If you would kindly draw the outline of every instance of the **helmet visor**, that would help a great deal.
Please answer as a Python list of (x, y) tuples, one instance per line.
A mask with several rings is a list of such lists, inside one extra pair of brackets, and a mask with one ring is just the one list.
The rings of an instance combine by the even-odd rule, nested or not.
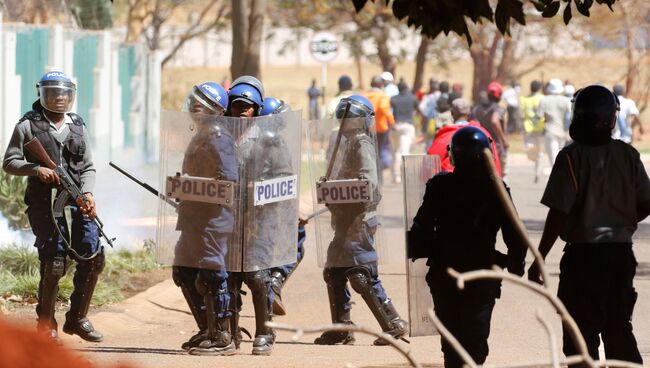
[(192, 114), (213, 115), (223, 115), (225, 111), (220, 105), (210, 99), (202, 93), (200, 89), (195, 86), (186, 99), (184, 105), (182, 109), (183, 112), (188, 112)]
[[(366, 106), (356, 101), (349, 101), (350, 104), (350, 108), (346, 117), (347, 118), (352, 118), (372, 116), (374, 115), (374, 112)], [(339, 103), (335, 112), (335, 117), (338, 119), (342, 119), (345, 114), (347, 104), (343, 103)]]
[(57, 113), (66, 113), (71, 111), (76, 95), (76, 87), (72, 83), (58, 82), (60, 83), (51, 84), (51, 83), (40, 85), (38, 87), (41, 105), (47, 110)]

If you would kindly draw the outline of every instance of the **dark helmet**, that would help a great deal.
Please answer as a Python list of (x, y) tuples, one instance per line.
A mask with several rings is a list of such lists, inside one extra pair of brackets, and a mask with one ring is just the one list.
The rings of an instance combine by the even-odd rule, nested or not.
[[(57, 113), (65, 113), (71, 111), (75, 99), (76, 91), (76, 85), (72, 82), (71, 78), (62, 72), (56, 71), (52, 71), (43, 75), (39, 82), (36, 85), (40, 102), (44, 109)], [(65, 99), (56, 100), (61, 96), (65, 98)]]
[(266, 97), (263, 102), (263, 108), (259, 115), (263, 116), (282, 113), (290, 110), (290, 106), (283, 101), (274, 97)]
[(483, 161), (483, 150), (486, 148), (491, 150), (491, 139), (480, 129), (473, 126), (466, 126), (456, 131), (452, 137), (451, 141), (448, 148), (452, 162), (455, 167), (461, 167), (472, 166)]
[(618, 97), (608, 89), (601, 85), (590, 85), (577, 91), (574, 95), (572, 102), (572, 109), (570, 131), (570, 135), (573, 140), (580, 143), (590, 145), (600, 145), (609, 142), (618, 110), (620, 110), (620, 103)]
[(234, 80), (229, 91), (229, 105), (238, 100), (243, 100), (248, 103), (256, 106), (256, 113), (257, 115), (263, 106), (264, 94), (264, 89), (262, 83), (256, 78), (252, 76), (242, 76)]
[(211, 114), (223, 115), (228, 106), (228, 94), (222, 86), (213, 82), (205, 82), (198, 85), (195, 85), (185, 101), (182, 111), (194, 112), (193, 109), (195, 109), (194, 105), (198, 104), (201, 110), (205, 109), (206, 113)]
[(374, 107), (368, 98), (360, 95), (353, 95), (341, 99), (335, 110), (335, 117), (338, 119), (342, 119), (349, 102), (350, 108), (346, 117), (346, 118), (350, 118), (371, 117), (375, 115)]

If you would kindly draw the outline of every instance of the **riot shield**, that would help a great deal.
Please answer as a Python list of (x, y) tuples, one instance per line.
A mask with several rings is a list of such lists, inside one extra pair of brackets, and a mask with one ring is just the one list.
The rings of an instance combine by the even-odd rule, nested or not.
[(236, 140), (242, 133), (241, 122), (237, 119), (170, 111), (164, 111), (161, 115), (161, 134), (160, 171), (161, 193), (177, 202), (177, 206), (172, 205), (173, 201), (160, 201), (156, 253), (158, 262), (170, 265), (219, 270), (230, 270), (238, 266), (230, 261), (241, 257), (241, 248), (236, 242), (236, 217), (241, 211), (241, 203), (238, 195), (240, 170), (239, 163), (235, 154)]
[(242, 245), (242, 256), (239, 260), (238, 270), (248, 272), (295, 263), (297, 259), (297, 248), (296, 243), (298, 224), (299, 190), (301, 162), (302, 135), (301, 112), (289, 111), (284, 113), (249, 119), (240, 119), (246, 121), (246, 129), (238, 141), (236, 150), (240, 165), (240, 193), (242, 212), (237, 219), (239, 239)]
[[(316, 228), (317, 258), (320, 267), (347, 267), (362, 263), (366, 263), (381, 259), (380, 244), (381, 195), (376, 138), (374, 131), (374, 121), (363, 118), (348, 118), (340, 125), (338, 120), (323, 120), (311, 121), (307, 124), (309, 145), (308, 149), (314, 213), (323, 213), (312, 220)], [(325, 130), (329, 130), (330, 134), (321, 134)]]
[[(427, 259), (418, 259), (414, 262), (408, 259), (406, 261), (409, 323), (410, 337), (433, 335), (437, 333), (428, 315), (428, 310), (433, 308), (432, 296), (425, 278), (428, 271)], [(405, 234), (411, 227), (415, 216), (422, 203), (427, 181), (440, 171), (440, 157), (436, 155), (403, 155), (402, 175), (404, 190), (404, 212)]]

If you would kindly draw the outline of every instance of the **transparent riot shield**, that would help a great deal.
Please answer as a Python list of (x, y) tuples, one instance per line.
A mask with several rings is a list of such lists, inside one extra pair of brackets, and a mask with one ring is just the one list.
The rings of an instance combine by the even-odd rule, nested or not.
[(241, 202), (239, 197), (240, 165), (235, 154), (236, 140), (242, 133), (240, 119), (167, 111), (161, 113), (161, 135), (160, 174), (162, 186), (161, 191), (168, 200), (160, 202), (156, 251), (157, 259), (161, 264), (219, 270), (232, 270), (239, 266), (233, 260), (241, 259), (241, 247), (236, 242), (236, 217), (241, 211)]
[(237, 153), (240, 163), (240, 195), (243, 211), (237, 220), (242, 248), (239, 271), (253, 271), (295, 263), (297, 259), (297, 241), (302, 133), (301, 112), (290, 111), (284, 113), (250, 119), (246, 119), (246, 129), (237, 143)]
[[(418, 259), (414, 262), (408, 259), (406, 261), (407, 278), (408, 308), (411, 337), (433, 335), (437, 333), (428, 315), (428, 310), (434, 307), (430, 291), (425, 278), (428, 271), (427, 259)], [(440, 171), (440, 158), (436, 155), (403, 155), (402, 175), (404, 190), (404, 212), (405, 234), (411, 227), (415, 216), (422, 203), (427, 181)]]
[[(343, 126), (339, 125), (339, 120), (325, 120), (311, 121), (307, 124), (309, 145), (308, 149), (312, 192), (315, 216), (313, 220), (316, 229), (317, 259), (320, 267), (346, 267), (381, 259), (381, 190), (376, 139), (373, 120), (362, 118), (343, 119)], [(326, 130), (330, 134), (322, 134)]]

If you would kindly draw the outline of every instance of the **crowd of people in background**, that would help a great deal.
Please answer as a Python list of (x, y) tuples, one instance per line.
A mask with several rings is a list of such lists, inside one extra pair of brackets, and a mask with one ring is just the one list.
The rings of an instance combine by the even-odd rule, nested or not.
[[(414, 90), (401, 78), (396, 84), (392, 72), (386, 71), (372, 77), (369, 90), (361, 91), (372, 103), (376, 112), (376, 130), (381, 171), (389, 170), (394, 183), (401, 183), (401, 156), (411, 153), (413, 144), (424, 144), (424, 152), (437, 152), (435, 140), (449, 133), (448, 126), (473, 124), (482, 127), (493, 141), (503, 177), (507, 176), (507, 158), (509, 147), (509, 136), (522, 135), (525, 153), (530, 161), (534, 162), (534, 182), (538, 182), (542, 176), (548, 175), (558, 153), (570, 140), (568, 132), (571, 116), (571, 105), (576, 89), (570, 82), (554, 78), (546, 82), (534, 79), (526, 92), (517, 81), (512, 80), (505, 86), (496, 81), (491, 82), (472, 104), (470, 96), (464, 96), (464, 85), (458, 82), (440, 81), (434, 77), (429, 79), (427, 90)], [(645, 133), (639, 117), (640, 112), (633, 100), (625, 97), (625, 88), (618, 83), (611, 90), (621, 101), (617, 123), (612, 136), (629, 144)], [(311, 120), (317, 116), (332, 118), (334, 108), (340, 100), (353, 94), (355, 90), (352, 78), (343, 74), (338, 81), (339, 91), (325, 106), (323, 113), (319, 112), (316, 101), (320, 94), (316, 94), (314, 80), (308, 92), (310, 98), (309, 111)], [(443, 168), (449, 156), (441, 156)], [(545, 166), (545, 156), (549, 162)], [(633, 136), (638, 129), (638, 136)]]

